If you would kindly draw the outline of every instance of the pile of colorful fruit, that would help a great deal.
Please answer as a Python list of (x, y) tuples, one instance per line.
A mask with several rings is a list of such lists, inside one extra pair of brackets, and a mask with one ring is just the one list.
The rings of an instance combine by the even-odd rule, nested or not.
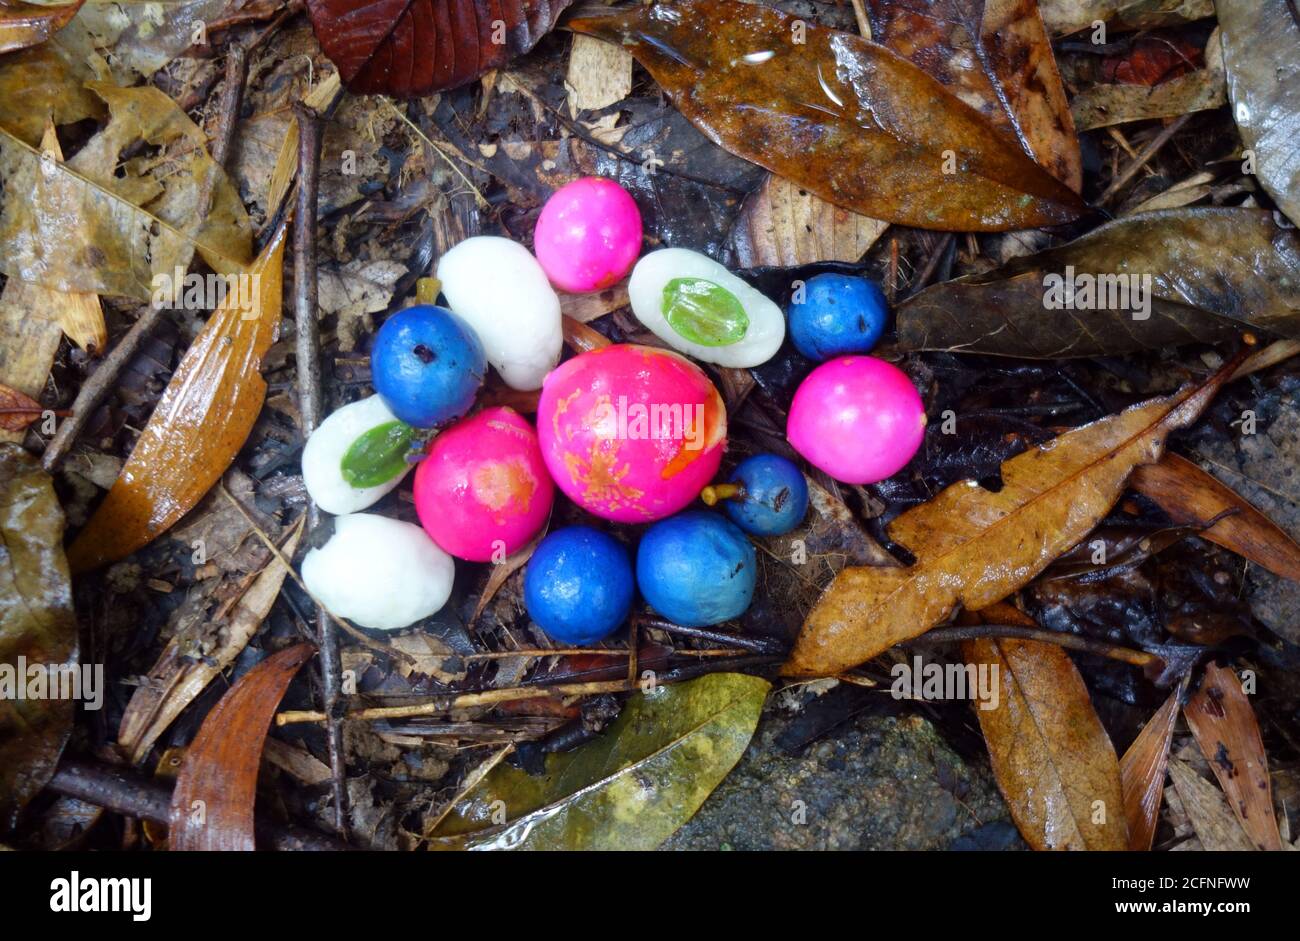
[[(556, 641), (578, 645), (600, 642), (626, 622), (637, 590), (658, 615), (687, 627), (714, 625), (740, 616), (750, 604), (756, 583), (756, 554), (749, 538), (786, 534), (801, 524), (808, 507), (808, 486), (798, 466), (780, 455), (760, 454), (740, 462), (726, 481), (715, 482), (726, 445), (727, 417), (723, 399), (696, 360), (722, 367), (755, 368), (775, 356), (788, 333), (797, 351), (820, 364), (802, 381), (789, 412), (787, 436), (794, 450), (831, 477), (854, 485), (879, 481), (902, 469), (920, 446), (926, 421), (921, 399), (905, 373), (868, 354), (883, 334), (887, 309), (881, 290), (864, 278), (830, 273), (808, 279), (785, 310), (714, 260), (687, 249), (665, 248), (643, 255), (641, 218), (632, 197), (610, 180), (586, 178), (559, 189), (543, 208), (534, 233), (534, 254), (504, 237), (471, 237), (443, 255), (436, 274), (448, 306), (415, 305), (390, 316), (375, 338), (371, 359), (375, 395), (336, 410), (312, 435), (302, 455), (305, 486), (321, 509), (339, 515), (332, 538), (302, 563), (305, 584), (331, 611), (369, 629), (400, 629), (438, 611), (451, 595), (455, 559), (500, 562), (529, 545), (548, 525), (557, 488), (580, 508), (608, 522), (651, 524), (641, 533), (634, 560), (619, 538), (585, 524), (552, 531), (534, 548), (524, 575), (524, 600), (531, 619)], [(669, 349), (620, 343), (580, 353), (560, 364), (564, 331), (557, 289), (581, 294), (609, 288), (630, 274), (627, 291), (635, 317)], [(513, 390), (540, 391), (535, 426), (508, 407), (473, 408), (490, 366)], [(417, 461), (413, 499), (422, 527), (363, 512), (398, 485)], [(722, 510), (688, 509), (697, 500)]]

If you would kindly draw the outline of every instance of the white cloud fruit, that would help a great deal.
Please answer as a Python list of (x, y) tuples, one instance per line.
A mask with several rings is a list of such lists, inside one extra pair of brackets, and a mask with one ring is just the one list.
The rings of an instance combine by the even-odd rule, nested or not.
[(353, 513), (368, 508), (399, 485), (410, 468), (378, 486), (363, 488), (354, 487), (342, 476), (341, 467), (342, 458), (360, 435), (374, 428), (397, 420), (380, 396), (376, 395), (344, 406), (327, 417), (308, 439), (302, 454), (302, 464), (304, 483), (310, 496), (321, 509), (335, 515)]
[(334, 522), (334, 534), (322, 547), (311, 550), (302, 561), (301, 572), (308, 591), (332, 613), (365, 628), (384, 630), (402, 629), (441, 610), (450, 596), (455, 575), (454, 562), (419, 526), (373, 514), (356, 513), (338, 517)]
[(474, 329), (484, 347), (488, 360), (510, 388), (527, 391), (539, 389), (546, 374), (559, 362), (563, 340), (560, 302), (539, 262), (525, 247), (508, 239), (494, 236), (476, 236), (460, 242), (439, 259), (436, 275), (450, 307)]
[[(698, 252), (680, 248), (665, 248), (648, 253), (634, 266), (628, 288), (632, 311), (645, 327), (677, 351), (698, 360), (729, 368), (746, 368), (760, 365), (773, 357), (781, 346), (785, 333), (785, 317), (775, 303), (714, 260)], [(665, 291), (675, 286), (679, 289), (678, 297), (700, 296), (702, 291), (713, 296), (704, 306), (720, 315), (710, 323), (696, 320), (696, 334), (716, 332), (713, 343), (695, 342), (672, 324), (666, 310)], [(718, 342), (724, 333), (737, 338), (732, 342)]]

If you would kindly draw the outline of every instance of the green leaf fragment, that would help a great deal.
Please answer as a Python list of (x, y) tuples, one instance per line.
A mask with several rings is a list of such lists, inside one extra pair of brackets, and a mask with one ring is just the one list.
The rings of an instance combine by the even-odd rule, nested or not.
[(392, 421), (370, 429), (358, 437), (346, 451), (341, 461), (341, 475), (350, 486), (360, 489), (378, 486), (394, 478), (407, 468), (407, 458), (414, 434), (414, 428), (401, 421)]
[(754, 733), (770, 683), (759, 677), (721, 672), (679, 684), (661, 686), (631, 698), (614, 724), (603, 735), (572, 751), (548, 755), (544, 774), (532, 775), (503, 764), (495, 767), (465, 795), (433, 834), (434, 849), (653, 850), (687, 821), (739, 760)]
[(743, 305), (735, 295), (718, 284), (704, 279), (687, 277), (673, 279), (664, 286), (662, 308), (665, 318), (674, 331), (690, 342), (705, 346), (715, 347), (731, 345), (743, 339), (749, 326), (749, 320)]

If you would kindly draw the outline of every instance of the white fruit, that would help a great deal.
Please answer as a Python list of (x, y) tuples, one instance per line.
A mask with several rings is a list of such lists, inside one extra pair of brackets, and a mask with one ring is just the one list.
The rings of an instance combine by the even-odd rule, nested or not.
[[(785, 333), (785, 317), (775, 303), (712, 259), (695, 251), (677, 248), (655, 250), (641, 258), (633, 269), (628, 286), (629, 297), (634, 314), (643, 325), (675, 350), (698, 360), (732, 368), (746, 368), (759, 365), (772, 358), (781, 346)], [(663, 308), (663, 292), (669, 282), (681, 278), (701, 279), (715, 284), (729, 292), (739, 301), (750, 322), (742, 339), (726, 346), (709, 346), (690, 341), (675, 330), (666, 319)]]
[(375, 427), (397, 420), (380, 397), (376, 395), (344, 406), (327, 417), (309, 438), (304, 448), (301, 461), (305, 486), (310, 496), (320, 508), (331, 514), (348, 514), (367, 508), (398, 486), (410, 468), (377, 487), (355, 488), (342, 477), (341, 459), (359, 436)]
[(373, 514), (357, 514), (339, 516), (334, 522), (334, 534), (324, 546), (310, 551), (301, 564), (302, 577), (309, 592), (332, 613), (365, 628), (389, 630), (404, 628), (439, 611), (449, 598), (454, 580), (454, 562), (419, 526)]
[(559, 362), (563, 339), (560, 302), (540, 264), (522, 245), (505, 238), (478, 235), (460, 242), (440, 259), (436, 273), (449, 306), (474, 329), (485, 349), (487, 359), (510, 387), (520, 390), (539, 390), (545, 375)]

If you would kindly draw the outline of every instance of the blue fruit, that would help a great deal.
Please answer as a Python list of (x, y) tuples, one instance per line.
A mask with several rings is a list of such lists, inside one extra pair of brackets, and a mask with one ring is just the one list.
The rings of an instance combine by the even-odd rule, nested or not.
[(883, 335), (887, 317), (886, 299), (878, 286), (867, 278), (831, 273), (824, 273), (810, 278), (804, 287), (804, 295), (800, 303), (791, 303), (787, 312), (790, 337), (798, 351), (814, 361), (823, 362), (840, 355), (869, 353)]
[(794, 463), (778, 455), (764, 454), (751, 457), (738, 464), (729, 481), (740, 487), (740, 492), (722, 501), (724, 510), (730, 519), (748, 533), (769, 536), (787, 534), (802, 522), (808, 507), (808, 492), (805, 477)]
[(756, 581), (756, 561), (754, 549), (742, 531), (719, 514), (706, 511), (687, 511), (653, 524), (644, 534), (638, 549), (636, 566), (637, 582), (643, 596), (659, 615), (681, 626), (701, 627), (720, 623), (741, 615), (751, 603)]
[(632, 568), (626, 549), (615, 539), (603, 532), (584, 526), (574, 526), (555, 531), (544, 538), (527, 564), (524, 582), (524, 602), (530, 617), (553, 639), (573, 645), (585, 645), (604, 639), (624, 623), (630, 611), (634, 590)]
[(376, 390), (397, 418), (416, 427), (432, 427), (458, 418), (469, 410), (484, 379), (487, 367), (484, 349), (476, 334), (462, 319), (447, 309), (429, 305), (420, 305), (404, 309), (391, 316), (377, 332), (371, 355), (372, 380)]

